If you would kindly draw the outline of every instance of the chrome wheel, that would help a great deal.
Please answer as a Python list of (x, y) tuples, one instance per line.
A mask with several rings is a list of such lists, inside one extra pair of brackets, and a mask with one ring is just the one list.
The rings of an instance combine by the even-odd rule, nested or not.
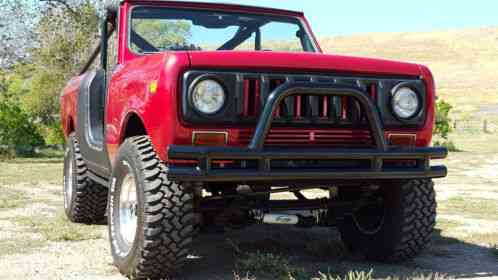
[(123, 180), (119, 197), (119, 233), (123, 241), (127, 251), (131, 249), (133, 243), (134, 243), (137, 230), (137, 190), (135, 177), (130, 170)]
[(65, 208), (69, 208), (71, 204), (72, 197), (73, 191), (73, 179), (74, 181), (73, 174), (73, 159), (69, 158), (68, 162), (67, 171), (65, 175), (64, 182), (64, 191), (63, 189), (64, 197), (64, 204)]

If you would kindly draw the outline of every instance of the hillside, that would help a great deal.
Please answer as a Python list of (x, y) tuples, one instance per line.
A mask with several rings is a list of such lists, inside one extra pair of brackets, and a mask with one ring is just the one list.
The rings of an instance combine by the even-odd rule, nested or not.
[(473, 118), (478, 115), (489, 114), (498, 116), (498, 27), (489, 28), (469, 29), (450, 31), (442, 31), (422, 33), (378, 33), (322, 38), (321, 42), (325, 52), (355, 55), (410, 61), (424, 64), (430, 67), (436, 78), (439, 96), (453, 104), (455, 108), (454, 112), (458, 117)]

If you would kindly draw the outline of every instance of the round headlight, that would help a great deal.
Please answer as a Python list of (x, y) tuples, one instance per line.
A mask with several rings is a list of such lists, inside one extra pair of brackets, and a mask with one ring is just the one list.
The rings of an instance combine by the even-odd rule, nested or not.
[(419, 112), (420, 104), (420, 100), (418, 95), (415, 91), (408, 87), (401, 87), (396, 89), (392, 97), (392, 108), (397, 117), (404, 119), (409, 119), (414, 117)]
[(218, 82), (214, 80), (210, 79), (205, 79), (196, 84), (191, 93), (191, 99), (195, 109), (202, 113), (207, 114), (214, 114), (220, 111), (225, 104), (226, 96), (225, 91), (222, 85)]

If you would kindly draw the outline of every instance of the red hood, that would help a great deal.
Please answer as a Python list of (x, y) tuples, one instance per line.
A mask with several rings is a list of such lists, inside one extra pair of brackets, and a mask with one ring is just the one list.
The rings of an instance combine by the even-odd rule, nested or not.
[(350, 74), (383, 75), (394, 75), (421, 76), (421, 71), (420, 66), (416, 64), (377, 59), (347, 56), (337, 55), (331, 55), (312, 53), (265, 52), (245, 52), (221, 51), (203, 52), (189, 52), (190, 61), (193, 68), (218, 68), (229, 69), (266, 71), (270, 70), (277, 71), (330, 72)]

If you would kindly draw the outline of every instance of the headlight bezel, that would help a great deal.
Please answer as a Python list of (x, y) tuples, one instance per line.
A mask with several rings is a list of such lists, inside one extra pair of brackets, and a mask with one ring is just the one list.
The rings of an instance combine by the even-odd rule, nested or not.
[[(401, 122), (405, 122), (413, 120), (420, 116), (421, 112), (423, 111), (424, 105), (424, 99), (418, 89), (414, 85), (413, 83), (407, 82), (402, 82), (394, 86), (390, 92), (389, 107), (392, 114), (397, 120)], [(418, 104), (416, 109), (413, 114), (407, 117), (404, 117), (397, 113), (396, 110), (394, 100), (397, 94), (400, 94), (400, 91), (405, 88), (408, 89), (414, 93), (417, 99)]]
[[(220, 114), (224, 111), (227, 105), (228, 101), (228, 93), (227, 89), (222, 80), (215, 75), (210, 74), (206, 74), (196, 78), (189, 87), (188, 92), (188, 99), (190, 107), (198, 114), (202, 116), (212, 117)], [(220, 86), (223, 91), (224, 98), (223, 103), (218, 110), (209, 113), (203, 111), (197, 107), (194, 101), (194, 95), (195, 91), (201, 83), (205, 82), (207, 81), (212, 81), (216, 83)]]

